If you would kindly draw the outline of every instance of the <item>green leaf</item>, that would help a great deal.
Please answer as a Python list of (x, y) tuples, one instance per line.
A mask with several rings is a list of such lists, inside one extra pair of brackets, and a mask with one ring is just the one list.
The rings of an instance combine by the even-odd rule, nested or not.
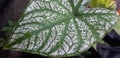
[(101, 7), (111, 9), (116, 9), (116, 1), (114, 0), (92, 0), (90, 4), (90, 7)]
[(120, 36), (120, 18), (115, 25), (114, 28), (114, 29)]
[(114, 25), (117, 20), (117, 15), (115, 10), (111, 10), (103, 8), (86, 8), (89, 4), (90, 0), (31, 0), (31, 2), (29, 6), (27, 8), (25, 12), (16, 26), (16, 27), (13, 33), (10, 38), (9, 44), (4, 47), (7, 48), (11, 48), (15, 50), (27, 52), (31, 53), (38, 54), (46, 56), (63, 57), (68, 56), (72, 56), (77, 55), (82, 53), (88, 49), (93, 45), (93, 43), (98, 41), (98, 39), (102, 39), (105, 34), (112, 29), (112, 25)]
[(8, 25), (10, 26), (14, 26), (15, 22), (11, 20), (8, 20)]
[(10, 31), (11, 29), (11, 27), (5, 27), (0, 31)]
[(0, 48), (3, 47), (4, 43), (5, 42), (3, 38), (0, 38)]

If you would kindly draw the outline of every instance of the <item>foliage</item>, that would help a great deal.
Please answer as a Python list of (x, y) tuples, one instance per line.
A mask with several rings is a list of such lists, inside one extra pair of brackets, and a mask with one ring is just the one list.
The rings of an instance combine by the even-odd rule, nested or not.
[(31, 0), (27, 8), (22, 16), (15, 26), (12, 30), (11, 37), (10, 35), (10, 40), (7, 45), (5, 45), (4, 49), (12, 49), (36, 54), (40, 54), (46, 56), (50, 56), (61, 57), (77, 55), (85, 51), (90, 48), (93, 44), (99, 42), (99, 40), (103, 38), (106, 33), (110, 31), (112, 27), (118, 19), (115, 9), (110, 9), (102, 7), (100, 7), (88, 8), (89, 4), (90, 4), (91, 0)]
[(114, 29), (120, 36), (120, 18), (115, 25), (114, 28)]
[(116, 9), (116, 1), (114, 0), (92, 0), (90, 4), (91, 7), (102, 7), (110, 9)]

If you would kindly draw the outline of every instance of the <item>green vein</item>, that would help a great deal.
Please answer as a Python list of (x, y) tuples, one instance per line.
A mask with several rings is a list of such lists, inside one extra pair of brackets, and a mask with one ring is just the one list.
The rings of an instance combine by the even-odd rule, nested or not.
[(65, 27), (63, 31), (62, 32), (62, 36), (61, 34), (60, 41), (56, 44), (57, 45), (52, 48), (51, 49), (48, 53), (49, 54), (56, 51), (57, 50), (61, 47), (62, 47), (63, 42), (66, 36), (67, 31), (68, 27), (67, 27), (69, 23), (69, 21), (66, 21), (65, 23)]
[[(99, 35), (96, 31), (98, 30), (94, 29), (94, 26), (89, 23), (86, 18), (89, 18), (84, 16), (86, 15), (84, 15), (79, 17), (83, 19), (81, 20), (88, 26), (86, 27), (90, 27), (89, 28), (94, 36), (96, 37), (94, 38), (98, 38), (99, 36)], [(93, 34), (93, 33), (94, 33), (95, 34)]]
[(78, 52), (83, 42), (83, 40), (81, 34), (82, 31), (80, 30), (77, 22), (74, 17), (74, 21), (73, 19), (77, 32), (78, 45), (76, 52)]
[(52, 35), (51, 32), (52, 32), (50, 28), (49, 32), (45, 37), (45, 39), (42, 44), (38, 49), (38, 50), (42, 50), (45, 46), (49, 40), (51, 35)]

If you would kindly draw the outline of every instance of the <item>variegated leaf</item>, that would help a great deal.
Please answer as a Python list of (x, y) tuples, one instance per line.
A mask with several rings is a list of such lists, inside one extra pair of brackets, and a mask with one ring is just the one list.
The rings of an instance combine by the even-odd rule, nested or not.
[(79, 54), (87, 50), (93, 43), (98, 41), (98, 39), (102, 39), (105, 34), (110, 30), (111, 30), (112, 26), (117, 20), (116, 10), (111, 10), (103, 8), (87, 8), (90, 2), (90, 0), (31, 0), (31, 1), (22, 17), (21, 16), (20, 20), (13, 31), (13, 33), (10, 38), (9, 44), (4, 47), (7, 48), (11, 48), (16, 50), (21, 51), (32, 53), (39, 54), (47, 56), (62, 56), (60, 57), (67, 56), (71, 56)]

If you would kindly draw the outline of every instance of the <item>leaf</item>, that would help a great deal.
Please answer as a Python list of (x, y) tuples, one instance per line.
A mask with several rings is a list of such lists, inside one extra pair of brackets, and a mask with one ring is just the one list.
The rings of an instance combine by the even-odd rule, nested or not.
[(120, 36), (120, 18), (115, 25), (114, 28), (114, 29)]
[(10, 31), (11, 29), (11, 27), (5, 27), (0, 31)]
[(8, 25), (10, 26), (14, 26), (15, 22), (11, 20), (8, 20)]
[(15, 24), (16, 23), (11, 20), (8, 20), (7, 24), (8, 22), (8, 26), (4, 27), (1, 31), (6, 31), (7, 32), (11, 31), (12, 28)]
[(114, 0), (92, 0), (90, 4), (90, 7), (101, 7), (111, 9), (116, 9), (116, 1)]
[(115, 10), (111, 10), (103, 8), (85, 8), (89, 5), (90, 1), (91, 0), (31, 0), (31, 2), (27, 8), (25, 12), (16, 26), (16, 28), (10, 38), (9, 44), (4, 47), (7, 48), (11, 48), (15, 50), (27, 52), (35, 54), (38, 54), (46, 56), (63, 57), (68, 56), (72, 56), (80, 54), (85, 51), (91, 47), (93, 43), (98, 41), (98, 39), (102, 39), (105, 34), (112, 29), (112, 25), (114, 25), (117, 20), (117, 15)]
[(4, 39), (2, 38), (0, 38), (0, 48), (3, 47), (4, 43)]

